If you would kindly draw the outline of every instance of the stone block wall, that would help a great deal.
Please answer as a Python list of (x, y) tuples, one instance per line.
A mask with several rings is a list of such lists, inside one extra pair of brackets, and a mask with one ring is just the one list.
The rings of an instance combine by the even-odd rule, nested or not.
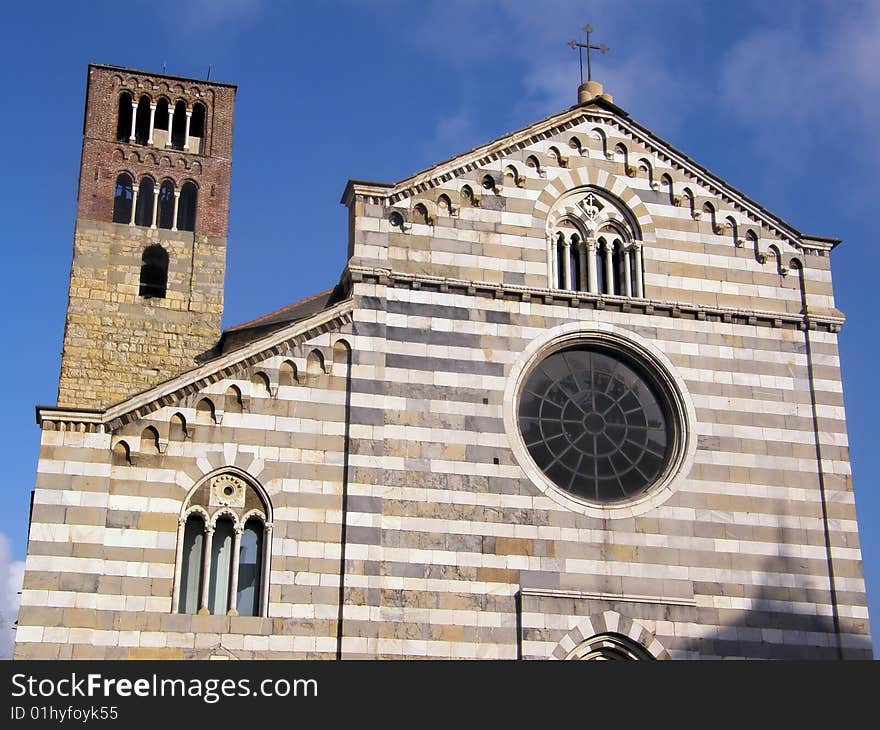
[[(96, 408), (107, 406), (194, 367), (197, 359), (216, 345), (222, 314), (226, 248), (225, 239), (190, 233), (79, 220), (76, 228), (57, 405)], [(161, 244), (169, 254), (168, 290), (165, 298), (141, 297), (139, 286), (143, 249), (152, 244)]]

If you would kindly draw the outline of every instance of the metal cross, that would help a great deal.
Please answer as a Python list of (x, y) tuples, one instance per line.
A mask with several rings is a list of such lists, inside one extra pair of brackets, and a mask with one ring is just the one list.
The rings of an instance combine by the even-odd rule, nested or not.
[(575, 40), (571, 40), (568, 44), (570, 48), (579, 50), (580, 72), (580, 80), (582, 85), (584, 81), (583, 76), (583, 49), (587, 50), (588, 81), (592, 81), (591, 74), (591, 61), (590, 50), (596, 50), (603, 54), (610, 50), (606, 45), (596, 46), (590, 44), (590, 36), (594, 29), (589, 25), (585, 25), (582, 30), (586, 33), (587, 44), (580, 43)]

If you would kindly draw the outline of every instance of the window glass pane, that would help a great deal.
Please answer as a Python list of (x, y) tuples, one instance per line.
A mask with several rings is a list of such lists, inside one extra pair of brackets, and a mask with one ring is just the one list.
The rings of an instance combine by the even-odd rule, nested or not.
[(577, 496), (601, 502), (617, 502), (636, 497), (650, 488), (662, 474), (671, 457), (673, 440), (667, 406), (659, 388), (646, 370), (613, 350), (598, 347), (574, 346), (551, 354), (536, 366), (525, 379), (517, 408), (523, 440), (536, 465), (561, 489)]
[(248, 521), (241, 538), (239, 553), (239, 564), (237, 606), (238, 614), (244, 616), (255, 616), (259, 614), (259, 606), (261, 587), (262, 547), (263, 524), (257, 520), (252, 519)]
[(203, 549), (205, 528), (203, 519), (196, 515), (191, 515), (186, 522), (184, 533), (180, 591), (179, 596), (179, 613), (195, 613), (199, 610), (200, 579), (203, 560)]
[(220, 518), (217, 523), (213, 537), (211, 561), (211, 570), (209, 588), (208, 607), (211, 614), (224, 615), (228, 612), (228, 600), (230, 584), (233, 536), (233, 523), (231, 519), (225, 518)]

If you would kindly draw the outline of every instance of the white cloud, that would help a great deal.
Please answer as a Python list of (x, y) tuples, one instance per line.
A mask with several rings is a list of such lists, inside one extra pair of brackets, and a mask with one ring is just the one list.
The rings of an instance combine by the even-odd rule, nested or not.
[(732, 116), (750, 129), (766, 153), (784, 157), (796, 149), (816, 145), (830, 145), (838, 151), (849, 152), (856, 156), (868, 153), (874, 162), (880, 155), (880, 142), (876, 135), (880, 114), (880, 76), (876, 71), (880, 63), (880, 3), (837, 3), (815, 2), (807, 5), (810, 12), (777, 19), (772, 24), (756, 27), (726, 52), (720, 72), (722, 101)]
[(0, 659), (11, 659), (14, 640), (14, 628), (18, 613), (24, 568), (24, 561), (10, 561), (9, 541), (4, 534), (0, 533)]

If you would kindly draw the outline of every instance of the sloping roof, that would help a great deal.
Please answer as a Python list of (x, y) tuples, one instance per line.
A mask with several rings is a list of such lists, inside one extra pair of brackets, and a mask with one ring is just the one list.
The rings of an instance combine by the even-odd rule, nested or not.
[(343, 299), (295, 321), (284, 321), (272, 331), (258, 335), (247, 329), (242, 331), (250, 333), (250, 339), (227, 353), (216, 353), (214, 358), (188, 371), (102, 410), (43, 406), (36, 406), (37, 423), (41, 425), (43, 421), (84, 424), (90, 430), (115, 429), (125, 422), (136, 419), (163, 406), (175, 403), (189, 394), (198, 392), (211, 383), (245, 372), (250, 364), (273, 355), (288, 351), (292, 343), (302, 342), (325, 332), (337, 330), (352, 320), (352, 299)]
[(285, 306), (248, 322), (226, 329), (222, 334), (215, 354), (219, 355), (231, 352), (286, 326), (313, 316), (318, 313), (333, 306), (346, 297), (345, 288), (341, 282), (334, 287)]

